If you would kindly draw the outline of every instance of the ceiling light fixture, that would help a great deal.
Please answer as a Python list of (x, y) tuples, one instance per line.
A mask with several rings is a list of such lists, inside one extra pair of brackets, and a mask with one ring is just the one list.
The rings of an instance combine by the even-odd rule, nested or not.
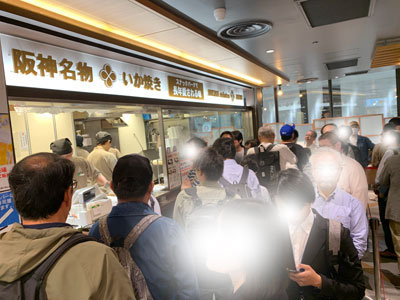
[(299, 95), (299, 98), (302, 98), (303, 96), (303, 94), (301, 92)]
[(21, 1), (32, 5), (69, 19), (80, 22), (98, 29), (115, 34), (116, 35), (155, 49), (160, 50), (174, 56), (180, 57), (180, 58), (207, 68), (211, 70), (223, 73), (227, 75), (239, 78), (247, 82), (258, 85), (264, 85), (263, 81), (247, 75), (222, 66), (201, 58), (193, 56), (182, 51), (137, 35), (131, 33), (127, 31), (119, 29), (99, 20), (91, 18), (54, 4), (41, 0), (21, 0)]
[(281, 85), (278, 85), (278, 89), (277, 94), (278, 96), (282, 96), (283, 94), (282, 88)]
[(274, 50), (272, 49), (268, 50), (265, 52), (268, 54), (274, 53)]

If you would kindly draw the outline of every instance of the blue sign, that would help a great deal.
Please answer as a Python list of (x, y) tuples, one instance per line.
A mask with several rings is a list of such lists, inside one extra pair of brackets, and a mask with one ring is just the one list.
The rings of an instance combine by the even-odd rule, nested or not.
[(5, 227), (16, 222), (20, 222), (19, 214), (18, 213), (15, 207), (11, 191), (7, 191), (9, 192), (0, 193), (0, 228)]

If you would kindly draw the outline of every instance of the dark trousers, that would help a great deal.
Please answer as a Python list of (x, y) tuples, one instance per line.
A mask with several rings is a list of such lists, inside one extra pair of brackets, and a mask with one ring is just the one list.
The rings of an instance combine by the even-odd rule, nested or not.
[(384, 198), (378, 197), (379, 213), (382, 226), (383, 229), (385, 242), (388, 250), (394, 253), (394, 247), (391, 233), (389, 225), (389, 220), (385, 219), (385, 214), (387, 199), (387, 197)]

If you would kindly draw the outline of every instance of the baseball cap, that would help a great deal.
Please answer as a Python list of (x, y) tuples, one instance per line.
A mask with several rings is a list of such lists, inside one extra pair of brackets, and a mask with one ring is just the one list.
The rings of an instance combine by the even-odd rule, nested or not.
[(67, 138), (62, 138), (64, 139), (59, 139), (55, 141), (50, 144), (50, 149), (51, 149), (53, 153), (60, 155), (68, 154), (72, 152), (72, 145), (71, 141)]
[(280, 134), (281, 136), (285, 136), (290, 137), (293, 133), (295, 129), (295, 124), (285, 124), (280, 130)]
[(98, 144), (101, 143), (103, 143), (107, 141), (108, 140), (112, 140), (111, 134), (105, 131), (100, 131), (98, 132), (97, 132), (95, 137)]

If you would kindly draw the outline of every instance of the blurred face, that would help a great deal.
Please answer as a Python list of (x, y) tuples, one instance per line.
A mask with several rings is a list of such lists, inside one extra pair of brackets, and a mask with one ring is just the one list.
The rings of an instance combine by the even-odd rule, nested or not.
[(302, 223), (306, 219), (309, 214), (311, 210), (311, 203), (304, 204), (300, 204), (300, 201), (296, 201), (296, 199), (286, 199), (278, 195), (275, 198), (279, 212), (282, 218), (287, 222), (292, 225), (298, 225)]
[(320, 191), (322, 191), (325, 195), (329, 195), (336, 187), (341, 173), (341, 167), (339, 161), (337, 161), (337, 157), (332, 153), (326, 152), (327, 153), (322, 153), (317, 156), (313, 158), (312, 169), (312, 173), (314, 181)]
[(324, 128), (322, 133), (325, 134), (323, 133), (335, 131), (337, 129), (336, 127), (332, 125), (329, 125)]
[(242, 141), (234, 139), (233, 142), (234, 140), (234, 144), (236, 149), (240, 149), (241, 147), (240, 142)]

